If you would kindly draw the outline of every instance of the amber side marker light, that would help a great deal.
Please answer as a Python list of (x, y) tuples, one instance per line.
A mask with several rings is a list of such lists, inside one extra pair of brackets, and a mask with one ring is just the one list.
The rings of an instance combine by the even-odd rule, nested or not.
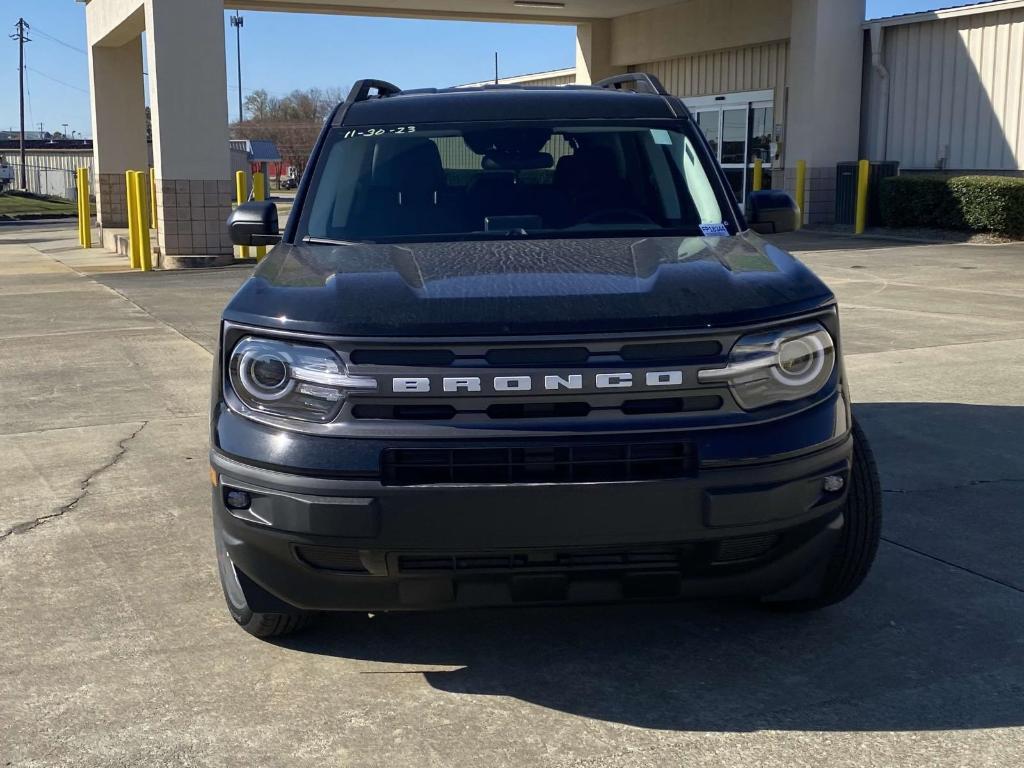
[(219, 479), (218, 475), (216, 471), (213, 467), (210, 467), (209, 472), (210, 481), (213, 487), (217, 487), (219, 483)]

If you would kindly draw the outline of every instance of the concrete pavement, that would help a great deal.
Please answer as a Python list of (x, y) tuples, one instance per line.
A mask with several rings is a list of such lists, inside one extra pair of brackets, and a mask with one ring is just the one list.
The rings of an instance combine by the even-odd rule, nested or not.
[(0, 766), (521, 766), (1017, 766), (1024, 760), (1024, 463), (1020, 437), (1024, 432), (1024, 246), (911, 246), (801, 234), (782, 237), (839, 292), (856, 413), (868, 429), (882, 469), (887, 518), (877, 566), (860, 592), (841, 606), (810, 616), (780, 615), (715, 603), (343, 617), (279, 645), (255, 641), (233, 625), (222, 603), (213, 558), (206, 467), (209, 372), (218, 310), (249, 270), (238, 268), (195, 273), (121, 274), (117, 262), (74, 248), (74, 232), (50, 227), (0, 229), (0, 650)]

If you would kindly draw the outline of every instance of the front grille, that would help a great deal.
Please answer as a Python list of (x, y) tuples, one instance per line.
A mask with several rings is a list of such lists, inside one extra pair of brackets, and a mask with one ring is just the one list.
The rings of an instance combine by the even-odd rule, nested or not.
[(581, 445), (540, 445), (529, 447), (505, 447), (430, 449), (387, 449), (382, 452), (382, 476), (384, 485), (395, 486), (446, 484), (500, 484), (610, 482), (668, 479), (693, 476), (697, 469), (696, 450), (692, 444), (684, 442), (643, 442)]
[(566, 418), (583, 418), (596, 413), (617, 414), (633, 416), (717, 411), (723, 407), (723, 397), (716, 395), (694, 395), (685, 397), (663, 398), (636, 398), (618, 401), (616, 405), (606, 405), (577, 401), (536, 401), (517, 403), (500, 403), (474, 408), (474, 404), (455, 400), (460, 407), (446, 404), (417, 405), (413, 404), (361, 403), (352, 406), (351, 415), (357, 420), (442, 421), (452, 420), (461, 414), (483, 416), (490, 420)]
[[(725, 419), (739, 410), (726, 385), (701, 384), (697, 375), (704, 367), (721, 365), (740, 334), (730, 331), (703, 335), (671, 334), (561, 338), (416, 340), (408, 341), (363, 340), (341, 341), (333, 346), (348, 365), (350, 375), (374, 378), (376, 388), (350, 392), (337, 420), (352, 422), (359, 429), (374, 429), (384, 421), (404, 436), (417, 436), (436, 428), (450, 429), (473, 428), (499, 433), (510, 428), (544, 431), (561, 422), (568, 431), (584, 424), (610, 428), (656, 429), (655, 423), (688, 423), (705, 415)], [(622, 377), (621, 383), (600, 382), (602, 375)]]
[(432, 553), (399, 555), (397, 561), (399, 573), (468, 573), (546, 571), (603, 570), (678, 570), (686, 552), (682, 549), (647, 549), (632, 551), (576, 550), (542, 552), (482, 553)]
[(642, 365), (713, 359), (723, 353), (722, 341), (710, 339), (695, 340), (665, 341), (638, 343), (603, 343), (586, 346), (548, 346), (506, 345), (487, 348), (467, 344), (454, 348), (355, 348), (350, 353), (350, 361), (356, 365), (394, 366), (459, 367), (470, 365), (481, 365), (500, 368), (525, 366), (574, 367), (581, 365), (622, 362)]

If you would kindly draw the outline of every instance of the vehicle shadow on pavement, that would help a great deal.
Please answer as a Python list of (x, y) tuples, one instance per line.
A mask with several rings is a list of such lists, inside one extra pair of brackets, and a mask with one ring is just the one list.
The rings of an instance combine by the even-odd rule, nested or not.
[[(509, 696), (547, 708), (620, 724), (681, 731), (820, 730), (824, 731), (973, 729), (1024, 725), (1024, 671), (1020, 631), (1024, 623), (1020, 479), (1024, 477), (1018, 437), (1024, 432), (1024, 408), (934, 404), (871, 404), (856, 409), (879, 455), (886, 505), (885, 538), (874, 570), (861, 590), (845, 603), (814, 614), (785, 614), (737, 602), (512, 609), (338, 617), (307, 634), (283, 641), (283, 648), (368, 661), (364, 674), (421, 673), (436, 690), (449, 694)], [(1003, 563), (1004, 552), (1017, 555)]]

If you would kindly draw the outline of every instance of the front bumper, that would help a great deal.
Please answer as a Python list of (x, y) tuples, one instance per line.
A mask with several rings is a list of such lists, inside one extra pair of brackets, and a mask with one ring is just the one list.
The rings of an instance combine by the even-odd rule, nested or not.
[[(825, 491), (825, 476), (849, 478), (852, 441), (847, 437), (816, 451), (768, 463), (704, 467), (694, 477), (636, 482), (494, 485), (385, 486), (376, 481), (304, 476), (273, 471), (237, 461), (214, 450), (211, 460), (220, 482), (213, 492), (215, 522), (253, 610), (409, 610), (460, 606), (713, 596), (800, 597), (814, 594), (828, 557), (842, 529), (845, 491)], [(252, 502), (246, 508), (229, 510), (224, 500), (231, 489), (244, 492)]]

